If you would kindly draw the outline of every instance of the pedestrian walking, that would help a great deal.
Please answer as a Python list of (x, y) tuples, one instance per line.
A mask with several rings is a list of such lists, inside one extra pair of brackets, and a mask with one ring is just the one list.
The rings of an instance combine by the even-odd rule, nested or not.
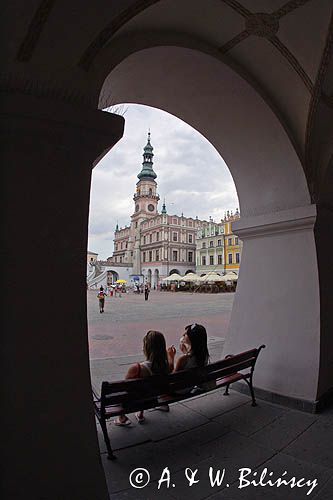
[(144, 291), (145, 295), (145, 300), (147, 301), (149, 296), (150, 290), (148, 284), (146, 284), (145, 287)]
[(99, 307), (100, 313), (102, 313), (104, 312), (105, 298), (106, 294), (104, 290), (103, 286), (101, 286), (98, 294), (97, 297), (99, 300)]

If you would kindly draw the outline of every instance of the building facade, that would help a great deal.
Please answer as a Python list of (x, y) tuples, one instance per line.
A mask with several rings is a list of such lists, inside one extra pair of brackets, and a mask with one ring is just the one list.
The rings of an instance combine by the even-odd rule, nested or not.
[(235, 214), (227, 212), (227, 213), (223, 221), (224, 227), (224, 238), (225, 260), (225, 273), (232, 272), (239, 273), (243, 243), (232, 231), (232, 227), (233, 223), (240, 219), (240, 214), (237, 208)]
[(205, 274), (212, 271), (222, 275), (225, 271), (224, 233), (224, 222), (216, 223), (210, 220), (207, 226), (199, 229), (197, 233), (196, 248), (196, 273), (199, 275)]
[(88, 250), (87, 253), (87, 264), (96, 262), (98, 259), (98, 253), (92, 252)]
[(182, 275), (190, 271), (195, 271), (196, 261), (196, 236), (199, 229), (206, 226), (208, 222), (194, 218), (168, 214), (164, 201), (161, 212), (158, 211), (159, 196), (157, 192), (156, 174), (153, 168), (153, 148), (150, 141), (150, 132), (148, 138), (146, 146), (144, 147), (142, 168), (138, 176), (138, 181), (133, 199), (134, 203), (134, 211), (131, 217), (131, 224), (122, 228), (116, 227), (114, 242), (114, 251), (112, 257), (107, 261), (117, 264), (127, 264), (132, 271), (129, 277), (131, 281), (148, 282), (153, 286), (157, 286), (162, 279), (175, 271)]
[(208, 224), (198, 230), (196, 238), (196, 272), (200, 275), (213, 271), (222, 275), (232, 271), (238, 274), (241, 260), (242, 246), (242, 242), (232, 231), (232, 223), (240, 219), (240, 215), (238, 209), (234, 213), (227, 211), (225, 216), (220, 223), (216, 223), (211, 218)]

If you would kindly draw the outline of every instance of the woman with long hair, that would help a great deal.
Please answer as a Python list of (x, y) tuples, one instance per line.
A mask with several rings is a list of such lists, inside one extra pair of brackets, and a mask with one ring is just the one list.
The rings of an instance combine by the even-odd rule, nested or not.
[[(153, 375), (161, 375), (170, 373), (172, 371), (173, 361), (172, 353), (175, 353), (175, 349), (171, 347), (167, 351), (164, 335), (160, 332), (152, 330), (148, 331), (143, 340), (143, 350), (146, 360), (141, 363), (136, 363), (129, 368), (125, 378), (127, 379), (144, 378)], [(125, 415), (121, 415), (113, 422), (119, 426), (127, 426), (131, 424), (130, 419)], [(145, 421), (143, 409), (135, 414), (137, 420), (140, 424)], [(158, 409), (162, 409), (164, 407), (158, 407)]]
[(185, 330), (180, 340), (180, 349), (183, 354), (178, 359), (174, 371), (178, 371), (198, 367), (202, 367), (208, 364), (209, 360), (209, 355), (207, 343), (207, 333), (205, 327), (199, 324), (194, 323), (185, 327)]

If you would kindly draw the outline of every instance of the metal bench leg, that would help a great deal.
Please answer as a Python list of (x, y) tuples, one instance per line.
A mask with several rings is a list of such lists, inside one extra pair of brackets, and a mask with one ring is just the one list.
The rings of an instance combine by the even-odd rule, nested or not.
[(111, 446), (107, 430), (106, 422), (103, 418), (102, 420), (101, 418), (100, 423), (102, 430), (108, 454), (107, 458), (110, 460), (112, 460), (116, 459), (116, 457), (113, 452)]
[(229, 388), (230, 384), (228, 384), (225, 389), (225, 392), (222, 394), (226, 396), (230, 394), (229, 392)]
[(256, 399), (255, 401), (255, 396), (252, 381), (252, 377), (251, 377), (249, 382), (246, 378), (243, 379), (247, 384), (250, 390), (251, 395), (252, 399), (252, 405), (253, 407), (257, 406)]

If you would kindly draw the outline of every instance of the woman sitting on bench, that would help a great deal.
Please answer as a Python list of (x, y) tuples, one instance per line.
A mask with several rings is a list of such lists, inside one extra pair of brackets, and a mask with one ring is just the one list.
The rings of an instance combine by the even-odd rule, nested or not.
[(180, 349), (183, 354), (178, 359), (174, 371), (176, 372), (182, 370), (198, 367), (202, 367), (207, 365), (209, 361), (209, 355), (207, 343), (207, 333), (204, 326), (195, 323), (185, 327), (185, 331), (180, 340)]
[[(143, 352), (146, 358), (144, 362), (134, 364), (129, 368), (125, 379), (129, 379), (144, 378), (153, 375), (158, 375), (167, 374), (171, 372), (173, 368), (173, 361), (175, 352), (175, 348), (172, 346), (167, 350), (164, 335), (160, 332), (152, 330), (148, 331), (143, 340)], [(113, 422), (119, 426), (127, 426), (131, 424), (130, 419), (125, 415), (121, 415)], [(137, 421), (141, 424), (145, 419), (142, 410), (135, 414)], [(167, 408), (163, 406), (157, 408), (168, 412), (168, 406)]]
[[(185, 331), (180, 340), (180, 349), (183, 354), (178, 359), (175, 367), (173, 371), (175, 372), (188, 369), (206, 366), (209, 362), (209, 357), (210, 359), (207, 343), (207, 333), (205, 327), (199, 324), (194, 323), (194, 324), (185, 326)], [(180, 394), (185, 394), (194, 390), (196, 391), (212, 389), (216, 386), (216, 381), (210, 382), (188, 389), (180, 390), (176, 392)]]

